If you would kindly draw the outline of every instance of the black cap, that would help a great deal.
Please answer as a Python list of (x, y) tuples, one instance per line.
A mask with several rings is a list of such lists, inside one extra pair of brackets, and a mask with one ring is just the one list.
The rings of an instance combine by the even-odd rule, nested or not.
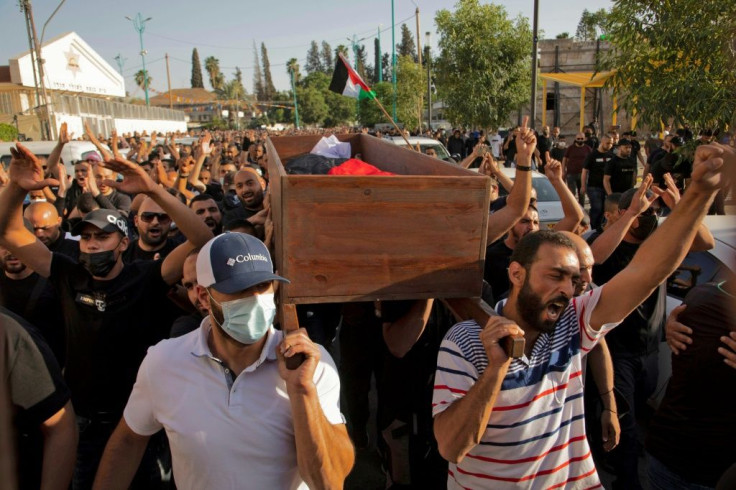
[(71, 233), (74, 237), (80, 235), (85, 224), (91, 224), (103, 231), (108, 233), (117, 232), (121, 233), (123, 236), (127, 236), (127, 223), (124, 216), (118, 210), (104, 209), (98, 209), (88, 213), (83, 220), (79, 222), (72, 228)]

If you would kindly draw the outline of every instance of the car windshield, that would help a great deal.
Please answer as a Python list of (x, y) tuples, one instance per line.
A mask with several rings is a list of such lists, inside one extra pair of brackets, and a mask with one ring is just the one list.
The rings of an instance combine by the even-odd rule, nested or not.
[(559, 197), (556, 191), (548, 179), (544, 178), (532, 178), (532, 185), (537, 193), (537, 201), (544, 202), (559, 201)]
[[(431, 148), (435, 150), (436, 154), (436, 157), (443, 160), (450, 157), (450, 156), (444, 148), (444, 147), (438, 144), (419, 144), (422, 153), (426, 154), (427, 149)], [(398, 146), (406, 147), (407, 145), (403, 142)]]

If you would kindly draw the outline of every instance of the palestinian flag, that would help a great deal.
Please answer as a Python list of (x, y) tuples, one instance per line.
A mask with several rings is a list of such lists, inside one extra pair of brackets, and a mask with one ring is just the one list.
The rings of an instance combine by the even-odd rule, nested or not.
[(339, 54), (336, 64), (329, 90), (343, 95), (361, 100), (364, 99), (374, 99), (377, 95), (368, 86), (349, 64), (342, 54)]

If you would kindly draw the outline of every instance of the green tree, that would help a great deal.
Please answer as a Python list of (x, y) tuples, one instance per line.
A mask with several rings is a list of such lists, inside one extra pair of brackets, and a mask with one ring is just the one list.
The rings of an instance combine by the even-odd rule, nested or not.
[(202, 72), (201, 64), (197, 48), (194, 48), (192, 54), (192, 63), (191, 86), (193, 88), (204, 88)]
[(253, 78), (254, 88), (254, 94), (256, 95), (256, 99), (260, 101), (266, 100), (265, 93), (263, 75), (262, 75), (258, 52), (255, 41), (253, 41), (254, 63), (254, 74)]
[(403, 123), (405, 128), (418, 128), (421, 122), (423, 103), (423, 97), (426, 86), (426, 73), (418, 63), (414, 62), (411, 56), (403, 55), (399, 57), (397, 65), (397, 116), (399, 121)]
[(575, 38), (584, 41), (590, 41), (598, 39), (600, 33), (605, 35), (608, 13), (605, 9), (600, 9), (592, 13), (585, 8), (582, 13), (581, 18), (577, 27)]
[(261, 42), (261, 61), (263, 65), (264, 87), (264, 94), (265, 100), (271, 100), (276, 91), (272, 78), (270, 67), (270, 63), (267, 50), (265, 43)]
[(292, 58), (287, 61), (286, 68), (287, 74), (291, 75), (292, 71), (294, 74), (294, 79), (295, 85), (299, 83), (301, 78), (300, 69), (297, 58)]
[(348, 48), (344, 45), (340, 44), (335, 49), (335, 58), (337, 58), (341, 53), (344, 57), (348, 58), (349, 54)]
[(364, 45), (359, 45), (357, 48), (357, 71), (361, 78), (369, 84), (373, 83), (372, 75), (370, 72), (370, 67), (367, 62), (367, 51)]
[(4, 123), (0, 123), (0, 141), (9, 142), (16, 140), (18, 135), (18, 131), (14, 125)]
[(513, 20), (509, 19), (503, 6), (492, 4), (480, 4), (478, 0), (459, 0), (454, 11), (442, 10), (437, 12), (435, 19), (439, 35), (440, 56), (433, 61), (433, 74), (436, 79), (439, 96), (446, 104), (446, 117), (455, 125), (462, 124), (486, 128), (503, 127), (512, 112), (517, 110), (529, 99), (532, 35), (528, 20), (520, 16)]
[(556, 39), (570, 39), (570, 37), (571, 37), (569, 32), (563, 32), (556, 35)]
[(609, 15), (608, 34), (615, 48), (603, 56), (600, 68), (604, 70), (616, 70), (606, 85), (615, 89), (619, 98), (619, 107), (630, 113), (637, 108), (641, 122), (658, 128), (662, 121), (674, 120), (677, 125), (687, 123), (692, 127), (711, 127), (736, 124), (736, 70), (734, 34), (736, 30), (736, 2), (697, 2), (693, 0), (671, 0), (667, 2), (644, 2), (632, 0), (618, 0)]
[(221, 88), (223, 83), (224, 83), (224, 79), (220, 72), (219, 61), (216, 57), (210, 56), (205, 59), (205, 69), (208, 73), (209, 79), (210, 84), (213, 90), (217, 90)]
[(325, 74), (330, 74), (334, 71), (335, 62), (333, 56), (333, 52), (330, 44), (325, 41), (322, 41), (322, 50), (321, 54), (322, 58), (322, 64)]
[[(365, 127), (372, 127), (376, 124), (389, 122), (383, 113), (378, 107), (375, 101), (366, 99), (360, 101), (359, 108), (358, 120), (361, 125)], [(375, 92), (377, 97), (384, 105), (390, 101), (393, 93), (393, 87), (391, 81), (384, 81), (377, 83), (371, 87)]]
[(412, 33), (406, 24), (402, 24), (401, 29), (401, 39), (400, 43), (396, 45), (397, 56), (410, 56), (415, 62), (418, 60), (415, 41)]
[(374, 81), (378, 81), (382, 76), (382, 59), (380, 49), (380, 44), (377, 36), (374, 40)]
[(392, 81), (392, 67), (391, 58), (388, 53), (384, 53), (382, 56), (383, 79), (385, 81)]
[(328, 107), (325, 101), (324, 93), (316, 88), (307, 86), (307, 87), (297, 87), (297, 97), (299, 104), (299, 114), (302, 121), (307, 124), (321, 125), (328, 115)]
[(324, 72), (321, 59), (319, 47), (316, 41), (312, 40), (307, 55), (305, 66), (305, 71), (309, 74), (316, 72)]
[(142, 69), (135, 73), (134, 78), (135, 82), (140, 88), (145, 90), (145, 79), (147, 73), (148, 75), (147, 77), (148, 85), (149, 90), (153, 80), (149, 73), (145, 70)]

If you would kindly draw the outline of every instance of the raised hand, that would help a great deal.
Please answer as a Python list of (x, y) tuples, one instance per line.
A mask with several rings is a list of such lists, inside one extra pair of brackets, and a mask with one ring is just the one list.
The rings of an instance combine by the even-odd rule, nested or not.
[(26, 191), (39, 190), (47, 186), (54, 186), (58, 185), (58, 180), (51, 178), (44, 179), (44, 172), (41, 163), (34, 154), (20, 143), (16, 142), (16, 148), (10, 147), (11, 159), (9, 167), (9, 175), (10, 181)]
[(683, 304), (673, 309), (667, 318), (665, 328), (666, 342), (674, 354), (677, 355), (686, 349), (688, 345), (692, 343), (691, 337), (693, 330), (678, 321), (679, 314), (686, 309), (687, 305)]
[(209, 155), (212, 151), (211, 140), (212, 142), (212, 137), (209, 131), (206, 131), (204, 135), (201, 139), (200, 142), (201, 154), (205, 155)]
[(91, 129), (86, 121), (84, 124), (85, 133), (91, 143), (92, 142), (101, 154), (104, 162), (112, 160), (112, 156), (110, 152), (102, 145), (98, 139), (91, 130)]
[(95, 172), (97, 164), (93, 166), (85, 162), (84, 166), (87, 172), (87, 178), (85, 179), (85, 183), (86, 191), (90, 192), (95, 197), (100, 194), (100, 192), (96, 180), (95, 176)]
[[(648, 209), (651, 205), (659, 196), (657, 189), (652, 189), (653, 178), (651, 174), (648, 174), (643, 180), (632, 199), (629, 209), (633, 214), (637, 216)], [(647, 197), (647, 190), (653, 190), (652, 197)]]
[(111, 133), (111, 145), (114, 159), (122, 158), (118, 148), (118, 135), (116, 130), (112, 130)]
[(690, 188), (703, 192), (710, 193), (719, 189), (723, 183), (724, 148), (714, 145), (702, 145), (697, 147), (691, 175), (691, 181)]
[(549, 180), (562, 180), (562, 165), (560, 161), (552, 159), (550, 159), (545, 167), (545, 174)]
[(536, 148), (536, 137), (533, 130), (528, 128), (528, 116), (524, 116), (521, 128), (519, 133), (516, 137), (517, 159), (517, 163), (521, 159), (517, 157), (522, 157), (526, 160), (530, 161)]
[(68, 127), (66, 122), (65, 122), (61, 124), (59, 131), (58, 144), (63, 145), (69, 142), (70, 140), (70, 136), (68, 132)]
[(108, 186), (129, 194), (146, 193), (154, 191), (157, 185), (141, 166), (122, 158), (116, 159), (104, 163), (103, 167), (110, 169), (123, 176), (123, 181), (119, 182), (109, 179), (105, 179), (104, 183)]
[(679, 190), (676, 185), (675, 182), (670, 173), (665, 173), (664, 177), (666, 188), (662, 189), (657, 186), (652, 186), (652, 190), (656, 192), (660, 196), (667, 207), (673, 209), (679, 201), (681, 197)]

